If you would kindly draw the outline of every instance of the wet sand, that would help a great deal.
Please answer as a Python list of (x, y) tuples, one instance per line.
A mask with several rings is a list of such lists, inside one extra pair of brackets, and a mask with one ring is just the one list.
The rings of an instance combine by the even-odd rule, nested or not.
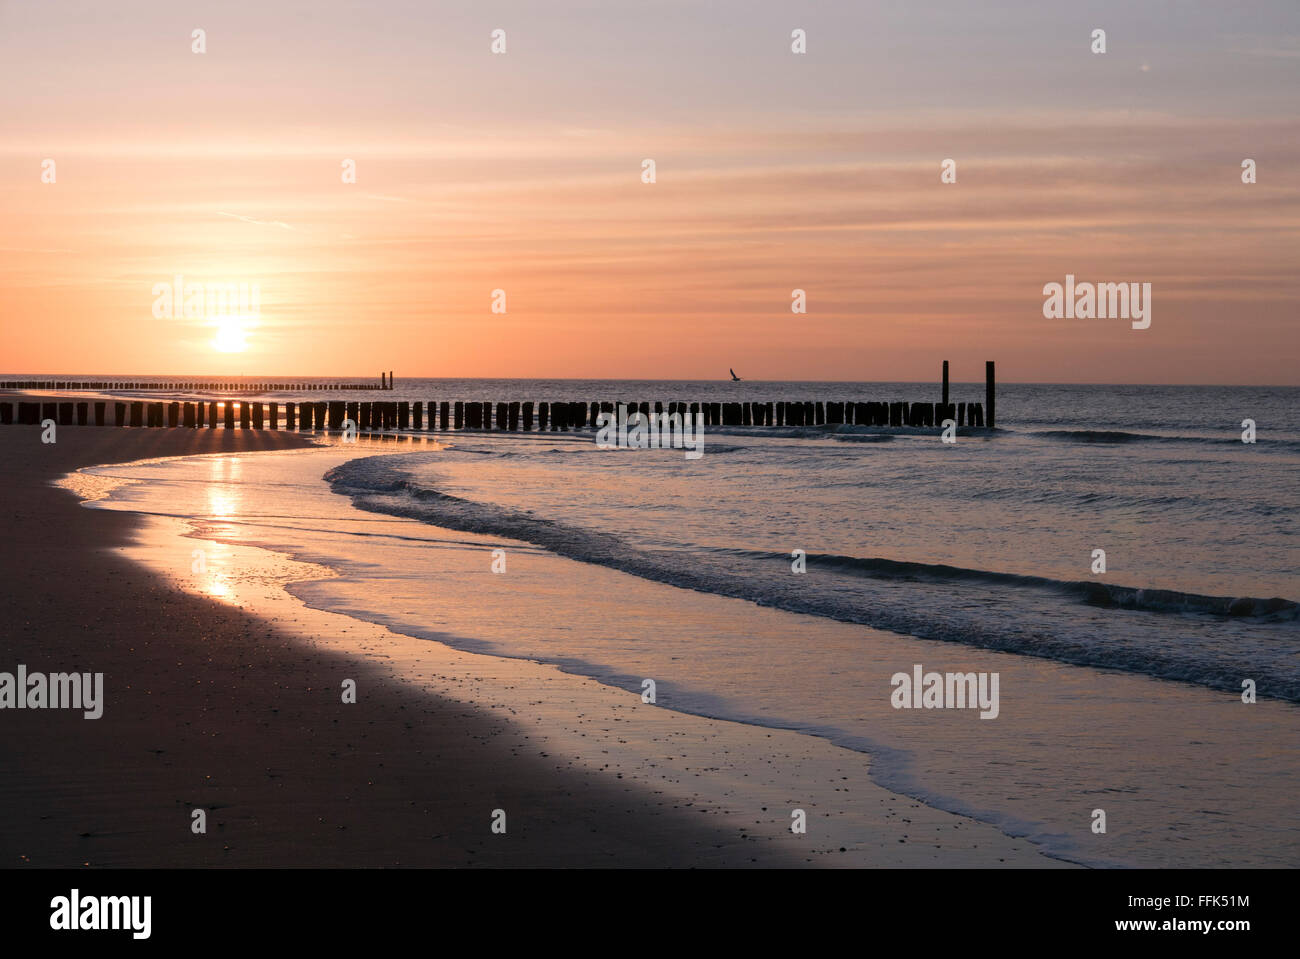
[[(0, 793), (0, 862), (7, 866), (319, 865), (542, 866), (1060, 865), (984, 824), (926, 807), (866, 782), (869, 758), (801, 735), (688, 716), (641, 703), (639, 698), (536, 663), (465, 653), (306, 607), (280, 589), (278, 576), (224, 602), (202, 597), (130, 560), (126, 553), (175, 543), (174, 521), (82, 508), (71, 493), (48, 482), (81, 465), (213, 452), (284, 449), (304, 444), (290, 434), (60, 427), (55, 445), (41, 445), (36, 428), (0, 429), (0, 481), (6, 493), (4, 575), (8, 628), (0, 642), (0, 669), (104, 672), (104, 718), (90, 721), (70, 710), (4, 710), (0, 754), (6, 774)], [(788, 809), (775, 802), (805, 796), (810, 834), (792, 835)], [(357, 704), (341, 703), (340, 678), (357, 680)], [(191, 833), (191, 812), (207, 809), (208, 833)], [(853, 845), (843, 847), (839, 817), (852, 822)], [(506, 835), (490, 829), (497, 808), (506, 811)], [(852, 783), (852, 816), (843, 800)]]

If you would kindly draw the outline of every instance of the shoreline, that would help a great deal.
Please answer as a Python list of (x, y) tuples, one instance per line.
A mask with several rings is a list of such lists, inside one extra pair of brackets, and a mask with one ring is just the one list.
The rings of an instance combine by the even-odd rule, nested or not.
[[(312, 445), (290, 434), (174, 430), (110, 431), (62, 426), (57, 446), (41, 448), (37, 431), (0, 430), (4, 488), (26, 508), (7, 517), (6, 577), (19, 630), (3, 642), (4, 662), (105, 672), (105, 718), (92, 722), (44, 711), (13, 712), (4, 750), (10, 785), (3, 793), (0, 863), (16, 865), (181, 865), (798, 866), (821, 860), (834, 865), (1063, 865), (981, 823), (937, 811), (874, 785), (879, 831), (850, 854), (791, 835), (783, 817), (740, 833), (732, 826), (749, 801), (727, 798), (748, 787), (744, 762), (713, 781), (718, 795), (691, 808), (647, 784), (629, 785), (612, 765), (548, 751), (584, 739), (593, 708), (612, 726), (639, 712), (693, 749), (732, 749), (747, 734), (752, 763), (778, 749), (790, 755), (825, 749), (825, 762), (860, 764), (864, 784), (867, 757), (801, 736), (674, 713), (548, 666), (458, 652), (336, 614), (311, 612), (276, 586), (266, 591), (262, 603), (281, 604), (272, 619), (186, 592), (123, 557), (160, 543), (146, 528), (167, 522), (87, 509), (49, 481), (83, 466), (212, 452), (305, 448)], [(546, 683), (565, 704), (533, 726), (502, 717), (519, 682)], [(937, 856), (899, 838), (921, 822), (958, 832)], [(358, 704), (340, 707), (337, 677), (357, 676)], [(189, 810), (208, 809), (208, 834), (191, 835)], [(508, 835), (490, 833), (493, 809), (507, 808)], [(910, 826), (889, 823), (890, 806), (907, 810)], [(308, 639), (321, 616), (338, 619), (332, 629)]]

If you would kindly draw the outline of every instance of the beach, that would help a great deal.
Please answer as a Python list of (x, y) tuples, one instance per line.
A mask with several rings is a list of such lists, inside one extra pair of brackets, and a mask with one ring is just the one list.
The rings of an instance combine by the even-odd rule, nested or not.
[[(535, 661), (476, 654), (308, 606), (282, 587), (323, 573), (298, 560), (254, 546), (225, 545), (244, 574), (220, 599), (184, 585), (191, 555), (172, 518), (82, 507), (72, 493), (49, 483), (80, 467), (155, 458), (238, 454), (244, 463), (302, 448), (306, 441), (292, 434), (246, 431), (124, 430), (60, 427), (57, 444), (42, 445), (37, 429), (0, 429), (5, 537), (4, 578), (10, 627), (0, 645), (0, 668), (102, 671), (105, 689), (103, 717), (91, 721), (69, 710), (13, 711), (4, 743), (0, 859), (10, 866), (547, 866), (691, 867), (726, 866), (1065, 866), (985, 823), (927, 806), (870, 781), (870, 757), (800, 733), (691, 715), (642, 702), (638, 696)], [(207, 833), (190, 831), (194, 809), (207, 811)], [(340, 691), (345, 679), (356, 681), (356, 703), (343, 703)], [(806, 834), (789, 829), (796, 807), (807, 814)], [(473, 597), (449, 593), (446, 600), (467, 612)], [(491, 829), (504, 812), (504, 834)]]

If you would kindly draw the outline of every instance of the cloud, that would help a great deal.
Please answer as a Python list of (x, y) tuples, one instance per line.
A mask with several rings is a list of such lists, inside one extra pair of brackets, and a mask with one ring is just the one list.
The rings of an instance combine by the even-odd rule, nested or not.
[(287, 230), (295, 229), (288, 224), (282, 221), (268, 221), (246, 216), (223, 212), (218, 211), (217, 215), (259, 225), (280, 227)]

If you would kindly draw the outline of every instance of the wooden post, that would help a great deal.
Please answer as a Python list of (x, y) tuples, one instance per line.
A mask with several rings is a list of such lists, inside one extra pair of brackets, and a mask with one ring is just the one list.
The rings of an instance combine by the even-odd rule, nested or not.
[(247, 401), (240, 402), (239, 423), (241, 430), (248, 430), (250, 427), (251, 412), (250, 405)]
[(179, 425), (180, 407), (180, 403), (173, 401), (168, 405), (167, 420), (169, 428), (174, 428)]
[(358, 431), (361, 429), (360, 402), (356, 401), (347, 402), (346, 409), (346, 417), (352, 420)]
[(233, 429), (235, 425), (234, 412), (234, 406), (233, 401), (227, 400), (224, 406), (224, 428), (229, 429)]
[(454, 428), (459, 431), (463, 428), (464, 418), (464, 401), (456, 401), (454, 404)]
[(949, 402), (949, 361), (944, 359), (942, 367), (942, 403), (946, 406)]
[(417, 401), (412, 404), (411, 413), (411, 419), (412, 429), (416, 431), (423, 431), (423, 422), (424, 406), (423, 401)]
[(297, 408), (295, 403), (291, 402), (286, 402), (286, 430), (294, 432), (297, 428)]
[(94, 402), (95, 426), (103, 426), (105, 423), (106, 402)]
[(134, 428), (143, 427), (143, 422), (144, 404), (139, 401), (135, 401), (130, 404), (130, 426)]
[(448, 429), (450, 401), (441, 401), (439, 407), (439, 424), (440, 430), (446, 431)]
[(115, 425), (121, 427), (125, 425), (126, 411), (127, 408), (125, 403), (118, 402), (114, 404)]
[(12, 404), (8, 401), (0, 402), (0, 425), (12, 425), (14, 421), (14, 409)]
[(534, 403), (530, 401), (522, 403), (522, 414), (523, 422), (522, 429), (527, 432), (532, 432), (534, 413)]
[(506, 430), (508, 423), (508, 413), (509, 407), (506, 402), (500, 402), (496, 404), (495, 427), (498, 430)]
[(538, 410), (538, 432), (545, 432), (547, 429), (549, 413), (549, 403), (545, 402), (540, 402)]
[(279, 412), (279, 403), (273, 402), (268, 405), (268, 412), (269, 428), (272, 430), (278, 430)]
[(252, 421), (254, 430), (262, 430), (265, 428), (264, 411), (263, 403), (259, 401), (252, 404)]
[(409, 401), (401, 401), (398, 405), (398, 428), (402, 430), (408, 430), (410, 425), (410, 405)]
[(78, 402), (76, 405), (76, 413), (77, 425), (88, 425), (89, 411), (89, 407), (87, 402)]
[(986, 399), (985, 403), (987, 420), (987, 427), (991, 429), (995, 428), (995, 366), (994, 361), (986, 361)]

